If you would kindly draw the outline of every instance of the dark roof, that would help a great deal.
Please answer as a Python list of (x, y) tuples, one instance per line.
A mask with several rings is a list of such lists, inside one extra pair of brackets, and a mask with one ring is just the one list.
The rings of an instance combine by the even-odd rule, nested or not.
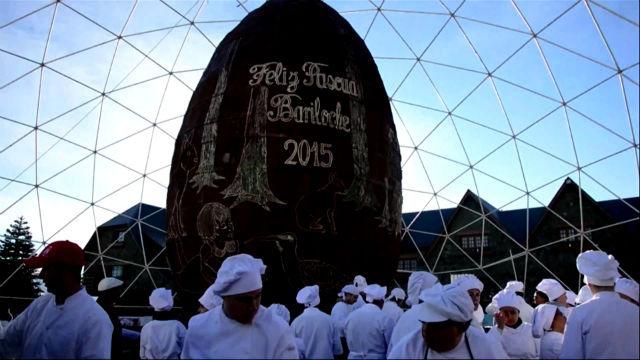
[[(541, 207), (510, 210), (503, 211), (497, 210), (487, 202), (470, 192), (464, 196), (471, 196), (478, 201), (482, 201), (482, 206), (497, 220), (499, 225), (511, 236), (521, 244), (525, 244), (527, 234), (531, 234), (547, 211), (546, 207)], [(443, 221), (447, 225), (455, 213), (457, 208), (448, 208), (446, 209), (406, 213), (402, 214), (404, 225), (408, 228), (408, 232), (420, 248), (428, 247), (444, 233)], [(640, 197), (619, 199), (596, 202), (616, 223), (626, 222), (623, 226), (627, 227), (629, 234), (637, 233), (640, 226)], [(402, 250), (416, 250), (409, 237), (405, 235), (402, 240)], [(529, 219), (527, 224), (527, 211)]]
[(402, 213), (403, 222), (408, 228), (409, 234), (405, 235), (402, 240), (402, 245), (403, 249), (410, 249), (415, 250), (415, 247), (411, 239), (412, 238), (420, 248), (427, 247), (438, 238), (439, 234), (443, 233), (444, 226), (450, 219), (456, 208), (446, 208), (446, 209), (417, 212)]
[(138, 203), (127, 210), (111, 219), (97, 228), (102, 229), (113, 227), (118, 227), (127, 229), (132, 228), (130, 232), (137, 238), (140, 232), (134, 226), (139, 220), (140, 229), (145, 236), (151, 239), (160, 246), (164, 248), (166, 241), (166, 209), (142, 203)]
[(498, 217), (501, 224), (507, 232), (512, 237), (521, 244), (525, 245), (527, 233), (531, 233), (540, 220), (546, 209), (543, 207), (537, 207), (535, 208), (529, 208), (529, 221), (527, 227), (527, 209), (520, 209), (505, 211), (500, 211)]

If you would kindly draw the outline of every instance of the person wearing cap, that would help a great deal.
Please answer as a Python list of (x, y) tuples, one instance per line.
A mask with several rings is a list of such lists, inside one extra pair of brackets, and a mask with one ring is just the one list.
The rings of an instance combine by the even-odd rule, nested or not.
[(523, 321), (519, 317), (519, 301), (517, 295), (512, 291), (502, 290), (495, 296), (499, 311), (495, 316), (496, 325), (494, 325), (488, 334), (501, 342), (505, 351), (509, 357), (519, 359), (534, 359), (538, 357), (539, 351), (539, 341), (532, 336), (532, 325)]
[(455, 283), (444, 286), (437, 284), (421, 292), (420, 298), (423, 302), (414, 306), (416, 310), (416, 320), (421, 326), (404, 337), (390, 349), (388, 358), (393, 359), (502, 359), (507, 357), (500, 343), (485, 334), (483, 330), (470, 326), (473, 317), (474, 305), (466, 289)]
[(481, 294), (484, 288), (484, 284), (474, 275), (470, 274), (471, 275), (462, 275), (455, 279), (455, 283), (459, 284), (463, 288), (467, 291), (474, 305), (474, 310), (473, 319), (471, 325), (481, 329), (484, 328), (482, 324), (484, 319), (484, 310), (480, 304), (480, 300)]
[(222, 305), (222, 298), (219, 296), (213, 293), (213, 284), (207, 288), (203, 294), (198, 300), (199, 304), (198, 313), (203, 313), (213, 309), (218, 306)]
[(636, 305), (640, 305), (639, 300), (639, 284), (635, 281), (630, 279), (624, 278), (618, 278), (615, 283), (615, 290), (621, 298), (630, 302)]
[(158, 288), (153, 290), (149, 298), (149, 304), (154, 308), (153, 320), (143, 326), (140, 337), (140, 359), (177, 359), (181, 352), (186, 332), (186, 329), (182, 323), (171, 318), (171, 311), (173, 307), (173, 297), (170, 289), (162, 288)]
[(553, 279), (544, 279), (536, 286), (536, 290), (543, 293), (547, 298), (539, 294), (538, 295), (547, 302), (541, 302), (540, 304), (548, 302), (553, 303), (560, 306), (566, 306), (567, 299), (566, 292), (567, 291), (557, 280)]
[[(518, 297), (520, 303), (518, 307), (522, 321), (524, 322), (533, 323), (533, 316), (534, 308), (526, 302), (524, 292), (524, 285), (522, 282), (513, 280), (515, 281), (508, 281), (504, 288), (504, 290), (516, 292), (515, 293)], [(496, 303), (494, 295), (490, 304), (486, 308), (486, 312), (492, 316), (494, 316), (499, 310)]]
[(345, 333), (349, 351), (348, 359), (384, 359), (386, 356), (391, 335), (394, 326), (393, 322), (382, 310), (386, 293), (386, 288), (375, 283), (364, 288), (365, 299), (368, 303), (350, 313), (345, 323)]
[(396, 344), (406, 335), (420, 329), (420, 322), (415, 319), (417, 319), (418, 305), (420, 301), (419, 297), (421, 292), (439, 283), (438, 278), (429, 272), (421, 271), (412, 272), (409, 277), (407, 285), (407, 296), (405, 303), (411, 307), (399, 318), (394, 327), (391, 338), (389, 348), (392, 348), (394, 344)]
[(101, 280), (98, 285), (98, 297), (96, 301), (105, 311), (109, 317), (113, 327), (111, 350), (111, 357), (115, 359), (120, 357), (122, 354), (123, 345), (122, 336), (122, 326), (115, 310), (115, 303), (120, 295), (123, 282), (117, 278), (111, 277), (106, 277)]
[(383, 306), (382, 311), (390, 317), (393, 320), (394, 326), (402, 315), (404, 311), (399, 305), (406, 297), (405, 291), (400, 288), (394, 288), (391, 292), (389, 296), (386, 300)]
[(262, 261), (247, 254), (238, 254), (226, 258), (218, 270), (216, 279), (213, 285), (213, 293), (223, 299), (222, 305), (197, 316), (202, 317), (202, 321), (198, 321), (197, 326), (188, 327), (183, 347), (181, 358), (248, 358), (275, 359), (279, 358), (294, 359), (298, 358), (293, 332), (284, 320), (260, 304), (262, 291), (262, 276), (266, 268)]
[(351, 284), (348, 284), (342, 288), (338, 295), (340, 299), (333, 307), (330, 315), (334, 325), (339, 335), (343, 351), (343, 355), (347, 352), (348, 348), (344, 332), (344, 325), (346, 320), (354, 309), (354, 305), (359, 297), (359, 292), (356, 286)]
[(593, 295), (590, 300), (576, 307), (567, 321), (562, 349), (560, 358), (633, 358), (638, 359), (640, 355), (639, 328), (640, 320), (639, 307), (619, 297), (614, 291), (615, 280), (619, 277), (618, 269), (619, 263), (613, 256), (600, 251), (589, 250), (578, 255), (576, 262), (578, 271), (584, 275), (584, 281), (589, 287)]
[(56, 241), (47, 245), (41, 253), (25, 260), (24, 265), (30, 268), (42, 268), (40, 273), (48, 292), (36, 299), (4, 329), (4, 335), (0, 343), (0, 358), (96, 358), (105, 359), (111, 357), (111, 341), (113, 326), (107, 314), (86, 291), (81, 284), (81, 271), (85, 264), (84, 251), (75, 243), (68, 241)]
[(536, 314), (536, 322), (540, 324), (544, 332), (544, 333), (540, 341), (540, 359), (557, 359), (559, 358), (563, 340), (566, 321), (566, 317), (562, 311), (557, 305), (549, 304), (540, 305)]
[(365, 299), (366, 294), (365, 296), (364, 290), (367, 285), (367, 281), (365, 277), (361, 275), (356, 275), (354, 278), (353, 285), (357, 288), (359, 295), (359, 296), (354, 304), (354, 310), (357, 309), (366, 304)]
[[(291, 321), (290, 316), (290, 312), (286, 306), (278, 303), (274, 303), (267, 307), (267, 311), (271, 312), (276, 315), (283, 319), (289, 325)], [(296, 336), (295, 339), (296, 345), (300, 359), (304, 359), (307, 358), (305, 354), (306, 350), (305, 345), (302, 339)]]
[(593, 295), (590, 290), (588, 286), (589, 285), (584, 284), (580, 289), (577, 295), (575, 300), (576, 306), (584, 303), (591, 299)]
[(319, 288), (318, 284), (302, 288), (297, 294), (296, 301), (305, 307), (304, 311), (290, 324), (296, 338), (301, 338), (304, 345), (305, 350), (304, 357), (311, 359), (331, 359), (343, 352), (339, 334), (332, 321), (331, 317), (317, 308), (320, 303)]

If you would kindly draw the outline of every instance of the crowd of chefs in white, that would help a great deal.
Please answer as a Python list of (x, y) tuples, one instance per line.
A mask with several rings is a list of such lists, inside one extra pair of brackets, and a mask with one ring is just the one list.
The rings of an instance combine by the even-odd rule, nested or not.
[[(343, 287), (330, 315), (317, 308), (321, 300), (318, 285), (306, 286), (299, 290), (295, 300), (306, 309), (291, 322), (289, 310), (281, 304), (271, 304), (268, 308), (261, 305), (262, 277), (266, 267), (260, 259), (244, 254), (227, 257), (220, 268), (215, 281), (200, 298), (200, 313), (189, 320), (187, 327), (167, 315), (173, 306), (172, 290), (160, 288), (150, 293), (149, 302), (154, 309), (154, 319), (141, 329), (139, 354), (142, 359), (178, 358), (228, 358), (385, 359), (496, 359), (511, 358), (544, 359), (639, 358), (639, 290), (637, 282), (619, 276), (616, 258), (601, 251), (585, 251), (577, 257), (576, 264), (586, 283), (577, 295), (566, 289), (555, 279), (544, 279), (537, 285), (534, 298), (535, 309), (524, 300), (524, 283), (510, 280), (485, 309), (493, 318), (491, 329), (483, 329), (485, 311), (479, 303), (484, 284), (473, 275), (462, 275), (449, 284), (440, 284), (437, 277), (428, 272), (416, 271), (409, 276), (406, 292), (399, 288), (392, 289), (387, 297), (387, 287), (369, 283), (360, 275)], [(25, 261), (25, 267), (42, 268), (41, 275), (48, 290), (17, 317), (0, 329), (0, 358), (110, 358), (112, 354), (113, 321), (107, 311), (89, 296), (81, 284), (80, 272), (84, 262), (83, 250), (69, 240), (50, 243), (41, 254)], [(106, 277), (98, 288), (105, 291), (123, 283)]]

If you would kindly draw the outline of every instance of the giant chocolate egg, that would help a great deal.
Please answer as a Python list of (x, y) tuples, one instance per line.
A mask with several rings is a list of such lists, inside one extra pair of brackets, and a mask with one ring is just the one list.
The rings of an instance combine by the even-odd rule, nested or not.
[(263, 302), (293, 303), (297, 289), (305, 285), (320, 284), (325, 301), (331, 305), (337, 291), (357, 274), (364, 275), (370, 282), (389, 283), (395, 273), (401, 223), (401, 175), (399, 147), (387, 95), (376, 66), (364, 42), (344, 18), (320, 0), (271, 0), (250, 14), (224, 38), (213, 55), (192, 97), (175, 144), (167, 202), (168, 230), (167, 254), (180, 291), (196, 296), (215, 280), (216, 271), (225, 257), (242, 252), (262, 258), (268, 268), (264, 276)]

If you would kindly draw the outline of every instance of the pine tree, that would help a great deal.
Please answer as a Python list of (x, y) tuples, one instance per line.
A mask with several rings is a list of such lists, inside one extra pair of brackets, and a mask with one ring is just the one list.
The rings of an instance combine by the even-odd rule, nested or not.
[(24, 309), (29, 303), (29, 301), (21, 298), (33, 298), (38, 296), (39, 292), (38, 283), (33, 269), (20, 266), (24, 259), (34, 255), (35, 251), (32, 241), (32, 235), (27, 221), (21, 216), (11, 224), (5, 233), (3, 238), (0, 238), (0, 286), (0, 292), (8, 298), (0, 298), (2, 305), (0, 308), (0, 318), (4, 318), (6, 313), (7, 308), (15, 315)]

